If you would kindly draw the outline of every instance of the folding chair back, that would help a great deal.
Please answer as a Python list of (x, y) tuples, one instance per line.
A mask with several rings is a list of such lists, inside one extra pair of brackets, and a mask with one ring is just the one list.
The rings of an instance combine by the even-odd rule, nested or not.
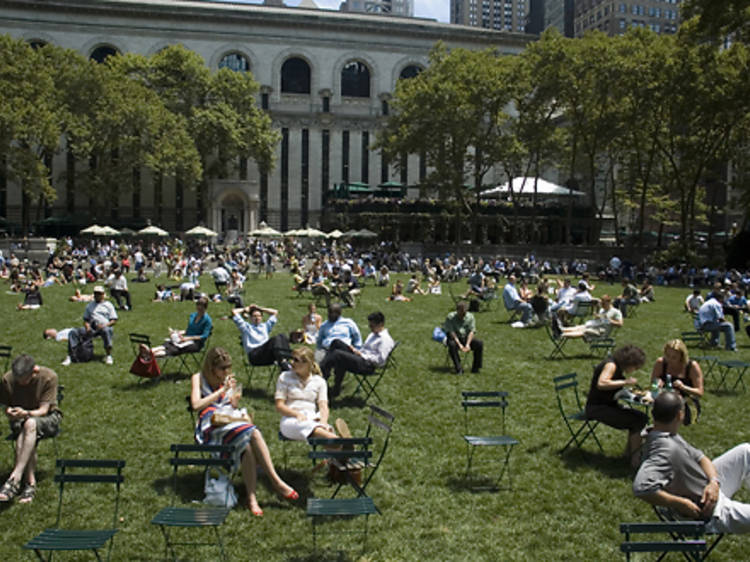
[(378, 401), (382, 401), (380, 397), (377, 393), (376, 388), (380, 381), (388, 370), (393, 370), (398, 368), (394, 353), (400, 342), (395, 340), (393, 348), (390, 351), (383, 366), (377, 367), (372, 374), (366, 374), (352, 373), (356, 379), (358, 384), (353, 394), (358, 394), (360, 389), (364, 389), (365, 393), (364, 399), (365, 403), (373, 394)]
[[(707, 554), (706, 549), (706, 541), (702, 538), (705, 533), (705, 522), (699, 521), (677, 521), (673, 522), (645, 523), (620, 523), (620, 532), (625, 535), (625, 541), (621, 543), (620, 550), (626, 554), (626, 559), (630, 561), (631, 553), (661, 553), (660, 560), (669, 552), (681, 552), (688, 561), (695, 560), (703, 560)], [(648, 541), (635, 541), (630, 539), (633, 534), (669, 534), (670, 540)]]
[[(231, 458), (234, 447), (229, 445), (172, 444), (169, 448), (174, 455), (168, 460), (173, 469), (173, 496), (170, 506), (160, 510), (152, 520), (151, 524), (160, 525), (165, 541), (165, 558), (168, 551), (176, 561), (175, 546), (196, 546), (216, 545), (219, 549), (223, 560), (225, 558), (224, 546), (218, 529), (224, 522), (231, 508), (223, 507), (178, 507), (174, 505), (178, 494), (178, 468), (182, 466), (201, 466), (206, 471), (213, 467), (219, 468), (230, 472), (232, 463)], [(215, 542), (177, 542), (172, 539), (171, 530), (180, 527), (184, 528), (207, 527), (213, 528)]]
[[(46, 551), (51, 553), (55, 551), (88, 550), (93, 551), (97, 559), (101, 559), (98, 551), (109, 542), (107, 560), (110, 556), (113, 544), (112, 538), (117, 532), (120, 489), (124, 479), (122, 472), (125, 465), (125, 460), (58, 459), (56, 463), (55, 481), (59, 484), (59, 497), (56, 522), (53, 528), (47, 529), (23, 545), (24, 549), (34, 550), (39, 558), (43, 559), (41, 552)], [(72, 485), (81, 483), (94, 484), (113, 484), (114, 491), (113, 504), (113, 515), (109, 528), (95, 529), (72, 529), (62, 528), (64, 491)], [(83, 499), (82, 505), (76, 505), (75, 514), (81, 516), (81, 508), (91, 505), (91, 499)], [(76, 494), (74, 499), (82, 498), (81, 494)], [(85, 519), (88, 523), (90, 513), (86, 514)], [(97, 494), (97, 499), (101, 498), (102, 494)]]
[[(490, 488), (496, 489), (507, 469), (508, 475), (509, 487), (512, 483), (509, 468), (509, 460), (513, 447), (520, 442), (516, 439), (505, 434), (505, 412), (508, 405), (508, 393), (504, 391), (462, 391), (462, 399), (461, 404), (464, 410), (464, 433), (463, 438), (467, 447), (467, 466), (464, 480), (469, 480), (470, 472), (474, 453), (478, 447), (502, 447), (505, 453), (504, 460), (499, 475)], [(481, 432), (474, 431), (479, 427), (478, 419), (484, 420)], [(496, 412), (491, 412), (487, 409), (496, 409)]]
[(595, 309), (597, 303), (592, 300), (590, 301), (578, 301), (574, 309), (570, 313), (571, 318), (573, 323), (583, 323), (588, 317), (592, 316)]
[(128, 334), (131, 347), (135, 355), (138, 355), (139, 351), (139, 347), (141, 344), (145, 345), (150, 348), (152, 347), (150, 337), (146, 334), (132, 332)]
[[(564, 422), (570, 433), (571, 437), (560, 452), (563, 453), (574, 441), (577, 447), (581, 447), (588, 437), (592, 436), (603, 453), (603, 449), (595, 433), (595, 429), (599, 422), (587, 419), (578, 389), (577, 373), (570, 373), (554, 377), (553, 379), (559, 411)], [(577, 428), (573, 426), (579, 424)]]
[[(704, 537), (707, 548), (698, 559), (703, 560), (707, 559), (710, 554), (718, 545), (724, 536), (724, 533), (717, 533), (710, 531), (706, 528), (701, 533)], [(670, 523), (681, 522), (672, 510), (663, 506), (652, 505), (654, 512), (662, 523)], [(673, 540), (685, 540), (694, 531), (689, 528), (687, 533), (679, 530), (673, 530), (668, 532)], [(697, 535), (695, 538), (699, 538)]]
[(9, 368), (12, 350), (12, 346), (6, 345), (0, 345), (0, 361), (4, 362), (3, 372), (7, 372)]

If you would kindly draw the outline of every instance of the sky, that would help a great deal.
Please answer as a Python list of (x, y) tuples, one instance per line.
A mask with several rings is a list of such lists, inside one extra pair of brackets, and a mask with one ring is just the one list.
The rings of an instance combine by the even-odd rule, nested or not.
[[(414, 16), (435, 19), (442, 22), (449, 22), (449, 14), (450, 0), (414, 0)], [(319, 8), (338, 10), (341, 0), (314, 0)], [(218, 0), (221, 1), (231, 1), (241, 3), (246, 3), (257, 4), (263, 0)], [(285, 4), (289, 6), (295, 6), (299, 4), (299, 0), (285, 0)]]

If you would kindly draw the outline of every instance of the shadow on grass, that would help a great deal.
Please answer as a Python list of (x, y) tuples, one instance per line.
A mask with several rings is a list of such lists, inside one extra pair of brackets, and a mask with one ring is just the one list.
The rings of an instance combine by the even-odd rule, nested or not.
[(331, 401), (331, 406), (338, 408), (361, 408), (367, 405), (365, 400), (361, 397), (357, 395), (353, 394), (342, 398), (337, 397)]
[(123, 385), (119, 387), (121, 390), (128, 391), (134, 391), (151, 389), (163, 382), (168, 382), (177, 383), (189, 379), (191, 375), (178, 372), (161, 374), (159, 377), (151, 378), (139, 377), (133, 374), (132, 382)]
[(507, 472), (499, 483), (496, 477), (492, 478), (488, 476), (474, 476), (467, 479), (460, 477), (452, 477), (448, 479), (447, 484), (450, 489), (454, 492), (489, 493), (495, 493), (507, 491), (512, 491), (512, 487), (509, 483)]
[(597, 470), (607, 477), (614, 479), (622, 479), (631, 480), (633, 475), (633, 470), (623, 456), (611, 457), (604, 454), (598, 451), (594, 452), (578, 449), (573, 449), (562, 454), (561, 457), (567, 468), (574, 472), (584, 469), (593, 469)]
[(340, 550), (327, 549), (323, 550), (319, 549), (304, 557), (298, 556), (290, 557), (286, 559), (290, 562), (307, 562), (330, 561), (345, 562), (355, 560), (367, 559), (361, 548), (353, 557), (351, 553)]

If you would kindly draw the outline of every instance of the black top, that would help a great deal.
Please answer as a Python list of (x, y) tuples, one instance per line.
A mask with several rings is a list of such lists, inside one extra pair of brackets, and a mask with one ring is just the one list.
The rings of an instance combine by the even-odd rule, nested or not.
[[(672, 384), (677, 380), (682, 381), (685, 385), (689, 386), (693, 386), (692, 385), (689, 375), (692, 367), (693, 361), (689, 360), (685, 368), (685, 372), (680, 375), (672, 375)], [(666, 378), (667, 374), (666, 370), (667, 364), (666, 360), (662, 357), (662, 372), (659, 378), (663, 381), (664, 385), (666, 385)], [(679, 391), (681, 395), (688, 396), (687, 392)]]
[(611, 380), (624, 380), (624, 375), (620, 367), (614, 361), (610, 356), (595, 367), (590, 387), (587, 401), (587, 405), (608, 405), (617, 406), (617, 402), (614, 396), (620, 388), (616, 388), (609, 390), (600, 390), (597, 386), (598, 380), (605, 366), (609, 363), (614, 363), (616, 368)]

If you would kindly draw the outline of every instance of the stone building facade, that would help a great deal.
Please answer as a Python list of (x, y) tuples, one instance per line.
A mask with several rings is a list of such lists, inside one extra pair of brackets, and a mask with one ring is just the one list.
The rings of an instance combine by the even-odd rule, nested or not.
[[(239, 71), (250, 70), (260, 86), (257, 103), (269, 112), (282, 140), (276, 148), (276, 166), (270, 174), (262, 175), (252, 161), (238, 163), (231, 178), (212, 181), (204, 215), (208, 227), (221, 231), (253, 229), (262, 219), (281, 230), (318, 224), (325, 191), (342, 182), (362, 182), (374, 185), (391, 181), (415, 185), (426, 172), (418, 155), (409, 155), (406, 168), (399, 172), (370, 147), (389, 110), (389, 101), (399, 77), (412, 75), (427, 66), (429, 50), (440, 40), (450, 47), (477, 49), (492, 47), (507, 55), (520, 53), (528, 39), (526, 35), (444, 24), (429, 20), (296, 8), (174, 0), (4, 0), (0, 6), (0, 32), (32, 42), (48, 42), (96, 58), (111, 52), (152, 54), (169, 45), (179, 43), (201, 55), (212, 70), (224, 65)], [(171, 231), (187, 230), (196, 224), (199, 216), (195, 193), (183, 192), (168, 179), (156, 190), (153, 179), (143, 172), (139, 198), (125, 191), (118, 195), (117, 214), (122, 223), (132, 216), (147, 219)], [(86, 215), (88, 199), (80, 193), (68, 193), (64, 180), (55, 182), (58, 198), (47, 215)], [(5, 185), (0, 213), (17, 222), (21, 209), (21, 194), (17, 186)], [(69, 159), (64, 152), (52, 159), (53, 177), (62, 176)]]

